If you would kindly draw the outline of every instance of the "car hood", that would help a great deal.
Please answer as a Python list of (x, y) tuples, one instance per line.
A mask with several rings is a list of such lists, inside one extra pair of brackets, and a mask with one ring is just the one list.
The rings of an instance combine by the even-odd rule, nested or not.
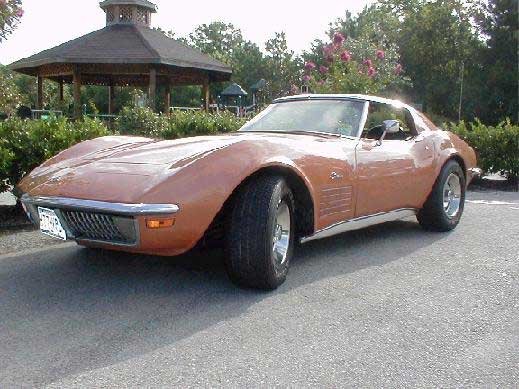
[(130, 143), (125, 143), (112, 148), (98, 150), (80, 157), (81, 162), (89, 164), (98, 163), (116, 165), (145, 165), (168, 166), (179, 164), (194, 157), (201, 157), (208, 153), (228, 146), (238, 141), (238, 139), (230, 136), (222, 136), (218, 137), (203, 137), (189, 138), (178, 140), (147, 140), (135, 142), (131, 142), (132, 138), (129, 138)]
[[(254, 154), (259, 148), (262, 155), (288, 155), (296, 149), (298, 154), (313, 153), (320, 151), (315, 142), (324, 141), (328, 138), (315, 135), (302, 135), (243, 133), (235, 133), (221, 136), (209, 136), (160, 141), (146, 138), (120, 137), (111, 137), (101, 138), (80, 144), (44, 164), (29, 174), (19, 185), (20, 190), (34, 196), (55, 196), (118, 202), (138, 203), (149, 192), (179, 172), (214, 154), (235, 146), (236, 152)], [(323, 156), (330, 157), (329, 152), (323, 149)], [(196, 181), (196, 166), (191, 178)], [(213, 167), (214, 173), (218, 173), (219, 166)], [(246, 146), (241, 149), (238, 145)]]

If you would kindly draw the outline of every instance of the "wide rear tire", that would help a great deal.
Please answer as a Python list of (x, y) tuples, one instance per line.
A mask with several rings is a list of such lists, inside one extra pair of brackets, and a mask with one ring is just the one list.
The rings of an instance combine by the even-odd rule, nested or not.
[(295, 227), (294, 220), (294, 202), (292, 192), (282, 177), (276, 176), (260, 176), (247, 183), (237, 195), (228, 222), (226, 237), (226, 250), (225, 261), (228, 273), (232, 281), (238, 285), (243, 287), (267, 290), (274, 290), (285, 281), (293, 252)]
[(452, 230), (457, 226), (463, 213), (465, 200), (466, 182), (465, 174), (457, 161), (450, 160), (443, 167), (429, 197), (423, 207), (418, 213), (417, 218), (420, 224), (424, 229), (433, 231), (444, 232)]

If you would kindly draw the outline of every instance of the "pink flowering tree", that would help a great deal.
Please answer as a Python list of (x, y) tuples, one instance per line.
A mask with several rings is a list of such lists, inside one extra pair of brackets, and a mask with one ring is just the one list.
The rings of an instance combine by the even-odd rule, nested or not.
[(0, 0), (0, 42), (6, 39), (7, 36), (13, 32), (22, 17), (24, 13), (21, 0)]
[(302, 79), (303, 84), (308, 86), (311, 91), (318, 93), (358, 93), (377, 94), (402, 84), (406, 83), (403, 67), (399, 64), (397, 50), (392, 47), (383, 49), (366, 40), (360, 39), (350, 39), (340, 32), (335, 32), (331, 38), (330, 42), (324, 43), (320, 49), (321, 55), (314, 61), (309, 61), (305, 63)]

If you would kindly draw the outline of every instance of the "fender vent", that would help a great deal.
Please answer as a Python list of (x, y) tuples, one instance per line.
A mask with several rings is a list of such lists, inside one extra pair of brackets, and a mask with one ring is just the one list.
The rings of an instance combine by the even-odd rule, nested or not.
[(351, 212), (352, 200), (352, 186), (344, 186), (340, 187), (326, 187), (322, 189), (320, 193), (319, 214), (321, 218), (341, 213)]

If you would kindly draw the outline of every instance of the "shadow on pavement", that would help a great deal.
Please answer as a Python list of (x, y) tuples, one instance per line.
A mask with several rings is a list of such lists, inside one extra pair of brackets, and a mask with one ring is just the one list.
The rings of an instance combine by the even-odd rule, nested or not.
[(61, 378), (124, 361), (169, 345), (204, 329), (244, 314), (250, 307), (264, 299), (290, 293), (297, 293), (297, 289), (328, 278), (354, 272), (370, 266), (383, 266), (430, 245), (446, 235), (424, 232), (415, 222), (395, 222), (310, 243), (298, 249), (287, 282), (274, 293), (237, 289), (228, 281), (222, 261), (222, 253), (217, 251), (192, 253), (176, 258), (161, 258), (76, 248), (51, 249), (22, 258), (17, 256), (0, 261), (0, 387), (16, 385), (36, 385), (53, 382)]

